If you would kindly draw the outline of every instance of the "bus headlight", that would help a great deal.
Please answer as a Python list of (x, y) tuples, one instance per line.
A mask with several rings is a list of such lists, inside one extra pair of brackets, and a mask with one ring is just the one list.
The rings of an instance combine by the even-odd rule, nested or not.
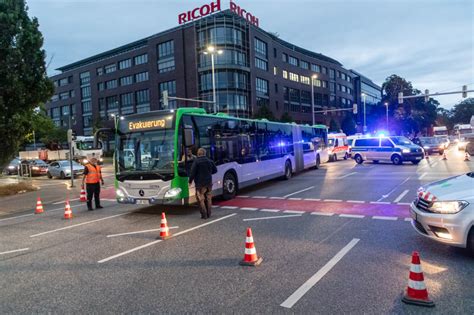
[(181, 193), (181, 189), (179, 188), (173, 188), (169, 190), (165, 193), (165, 198), (173, 198), (175, 197)]
[(120, 198), (124, 198), (125, 196), (125, 194), (122, 189), (118, 188), (117, 190), (116, 188), (116, 196)]

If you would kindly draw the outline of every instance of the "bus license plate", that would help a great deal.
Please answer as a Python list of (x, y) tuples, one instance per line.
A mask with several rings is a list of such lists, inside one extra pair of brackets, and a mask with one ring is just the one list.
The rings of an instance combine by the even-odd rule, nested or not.
[(136, 200), (136, 204), (142, 205), (149, 204), (148, 200)]

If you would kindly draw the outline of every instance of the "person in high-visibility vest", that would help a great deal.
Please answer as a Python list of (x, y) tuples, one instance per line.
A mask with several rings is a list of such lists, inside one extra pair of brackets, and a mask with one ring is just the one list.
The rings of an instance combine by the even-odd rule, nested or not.
[(96, 210), (103, 208), (100, 203), (100, 184), (104, 185), (104, 181), (102, 175), (101, 168), (98, 164), (97, 158), (91, 158), (88, 164), (85, 165), (83, 176), (82, 185), (86, 184), (87, 198), (87, 207), (89, 211), (93, 211), (92, 204), (92, 199), (94, 196)]

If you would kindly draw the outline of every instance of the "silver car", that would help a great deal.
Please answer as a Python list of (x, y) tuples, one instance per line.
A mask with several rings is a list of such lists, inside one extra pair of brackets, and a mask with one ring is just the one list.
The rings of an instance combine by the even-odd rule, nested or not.
[[(71, 177), (71, 171), (70, 162), (67, 160), (60, 160), (62, 161), (57, 161), (53, 162), (49, 165), (47, 174), (48, 178), (58, 177), (62, 179), (66, 178), (67, 177)], [(72, 163), (73, 168), (74, 176), (77, 176), (83, 174), (84, 170), (84, 166), (74, 161)]]
[(419, 234), (442, 243), (458, 247), (468, 248), (474, 252), (474, 172), (449, 178), (420, 187), (416, 200), (411, 204), (410, 209), (411, 216), (413, 220), (412, 225)]

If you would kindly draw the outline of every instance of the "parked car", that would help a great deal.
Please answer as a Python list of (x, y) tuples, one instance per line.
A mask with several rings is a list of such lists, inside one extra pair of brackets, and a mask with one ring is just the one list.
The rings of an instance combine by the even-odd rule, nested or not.
[(420, 187), (417, 197), (410, 207), (411, 218), (413, 219), (412, 224), (415, 230), (420, 234), (441, 243), (459, 247), (468, 248), (474, 252), (474, 172), (449, 178)]
[(418, 164), (424, 157), (424, 152), (422, 148), (412, 142), (408, 138), (401, 136), (390, 136), (388, 137), (372, 137), (357, 139), (355, 139), (352, 149), (352, 153), (353, 157), (358, 164), (362, 164), (366, 160), (370, 160), (377, 164), (380, 160), (390, 161), (394, 164), (399, 165), (408, 160), (414, 164)]
[(23, 176), (27, 176), (31, 174), (31, 176), (38, 176), (47, 174), (48, 166), (48, 164), (42, 160), (38, 159), (34, 159), (30, 160), (22, 160), (20, 164), (21, 171), (20, 169), (20, 171)]
[(18, 171), (21, 160), (17, 158), (15, 158), (5, 167), (4, 172), (7, 175), (17, 175), (18, 173)]
[[(67, 177), (71, 177), (71, 165), (69, 161), (67, 160), (59, 160), (61, 161), (56, 161), (51, 163), (49, 166), (47, 173), (48, 178), (58, 177), (62, 179), (66, 178)], [(74, 176), (82, 175), (84, 172), (84, 166), (74, 161), (72, 163), (73, 168)]]
[(441, 142), (439, 143), (444, 145), (444, 149), (447, 149), (449, 147), (450, 143), (449, 137), (445, 135), (443, 136), (435, 136), (435, 138), (436, 138)]
[(431, 155), (432, 154), (437, 153), (441, 155), (443, 154), (445, 149), (443, 140), (440, 139), (442, 138), (430, 137), (421, 137), (419, 138), (414, 138), (413, 141), (414, 144), (418, 145), (424, 149), (424, 151)]
[(332, 161), (336, 161), (339, 159), (346, 159), (350, 156), (349, 153), (349, 147), (348, 140), (346, 134), (342, 133), (330, 133), (332, 134), (328, 134), (328, 138), (329, 160)]

